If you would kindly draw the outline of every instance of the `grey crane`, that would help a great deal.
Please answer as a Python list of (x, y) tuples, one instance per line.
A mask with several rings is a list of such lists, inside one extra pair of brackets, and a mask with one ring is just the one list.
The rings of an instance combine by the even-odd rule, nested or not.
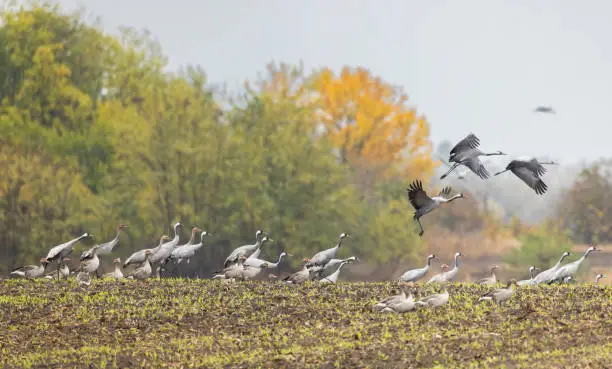
[(451, 187), (444, 187), (440, 192), (438, 196), (430, 197), (427, 194), (423, 189), (421, 180), (416, 180), (406, 189), (409, 201), (415, 210), (413, 218), (418, 224), (420, 228), (419, 236), (423, 236), (424, 230), (420, 221), (420, 218), (438, 208), (440, 204), (453, 202), (456, 199), (465, 197), (461, 192), (451, 197), (449, 197), (451, 191)]
[(80, 236), (76, 238), (62, 244), (56, 246), (50, 249), (48, 253), (46, 259), (50, 262), (54, 262), (52, 261), (58, 260), (58, 261), (67, 256), (71, 253), (75, 244), (81, 240), (90, 237), (94, 237), (90, 233), (85, 233)]
[[(69, 278), (71, 272), (70, 270), (67, 262), (71, 260), (72, 259), (68, 257), (64, 257), (60, 262), (59, 270), (59, 274), (60, 278), (67, 279)], [(57, 272), (52, 272), (47, 274), (46, 274), (44, 278), (51, 280), (55, 277), (56, 273)]]
[(174, 230), (174, 237), (169, 241), (161, 245), (159, 249), (152, 253), (150, 257), (150, 261), (153, 265), (153, 263), (160, 263), (165, 261), (169, 257), (172, 252), (178, 245), (180, 238), (180, 229), (183, 225), (179, 222), (176, 222), (173, 228)]
[(401, 301), (406, 299), (407, 298), (406, 289), (402, 288), (400, 288), (399, 293), (394, 295), (389, 296), (377, 302), (373, 307), (374, 311), (375, 310), (381, 311), (390, 305), (396, 303), (401, 302)]
[(117, 280), (122, 278), (125, 276), (124, 275), (121, 269), (121, 260), (120, 258), (116, 258), (113, 260), (114, 268), (113, 272), (108, 273), (104, 275), (104, 277), (109, 278), (113, 278)]
[(319, 283), (325, 283), (323, 284), (332, 283), (336, 283), (343, 266), (349, 263), (348, 261), (342, 261), (334, 273), (320, 280)]
[(15, 277), (21, 277), (29, 279), (35, 279), (43, 276), (44, 273), (49, 262), (46, 258), (40, 258), (40, 265), (28, 265), (14, 269), (9, 275)]
[(152, 253), (157, 252), (161, 248), (164, 243), (170, 239), (167, 235), (162, 235), (159, 242), (158, 246), (154, 247), (155, 248), (142, 249), (135, 252), (126, 259), (123, 265), (124, 269), (125, 268), (130, 265), (143, 263), (145, 259), (146, 253), (148, 250)]
[(436, 282), (441, 283), (452, 281), (456, 276), (458, 274), (458, 270), (460, 265), (459, 258), (463, 255), (460, 251), (455, 254), (453, 268), (447, 271), (434, 276), (427, 282), (427, 284)]
[(498, 265), (492, 265), (490, 268), (490, 276), (479, 280), (477, 284), (486, 285), (495, 285), (497, 282), (497, 278), (494, 271), (500, 268)]
[(94, 237), (90, 233), (85, 233), (80, 236), (76, 238), (62, 244), (56, 246), (50, 249), (48, 253), (46, 258), (49, 262), (58, 261), (57, 272), (57, 279), (60, 280), (60, 268), (61, 260), (72, 252), (74, 245), (81, 240), (90, 237)]
[(359, 260), (356, 256), (352, 256), (344, 259), (340, 259), (334, 258), (332, 259), (326, 264), (321, 272), (321, 277), (326, 277), (332, 274), (338, 267), (342, 262), (359, 262)]
[(566, 257), (570, 255), (570, 253), (568, 252), (564, 252), (561, 257), (556, 264), (552, 267), (548, 269), (537, 274), (535, 278), (534, 279), (534, 284), (537, 284), (550, 281), (554, 278), (557, 271), (560, 268), (561, 264)]
[(181, 264), (182, 260), (185, 260), (188, 265), (190, 262), (190, 258), (194, 256), (197, 251), (203, 246), (203, 242), (204, 236), (209, 235), (208, 231), (202, 231), (199, 243), (195, 244), (188, 244), (180, 246), (173, 250), (171, 254), (171, 258), (175, 260), (177, 264)]
[(575, 275), (578, 270), (580, 265), (589, 255), (592, 252), (600, 251), (594, 244), (586, 250), (582, 257), (575, 261), (567, 264), (559, 268), (555, 273), (551, 281), (562, 281), (566, 278)]
[(534, 158), (518, 158), (513, 160), (507, 165), (505, 170), (495, 173), (496, 176), (505, 172), (510, 171), (536, 192), (536, 194), (541, 195), (545, 193), (548, 188), (541, 178), (541, 176), (545, 174), (547, 170), (543, 165), (553, 165), (557, 163), (553, 161), (545, 162), (541, 162)]
[(277, 268), (278, 266), (281, 262), (284, 257), (289, 255), (290, 256), (291, 255), (287, 253), (283, 251), (283, 252), (280, 253), (278, 260), (276, 263), (269, 262), (261, 259), (255, 258), (250, 258), (250, 257), (245, 260), (243, 264), (246, 267), (260, 267), (262, 264), (266, 264), (271, 269)]
[(497, 304), (501, 304), (512, 297), (514, 293), (513, 287), (517, 284), (516, 280), (512, 279), (507, 282), (506, 287), (493, 290), (489, 292), (483, 296), (479, 298), (479, 301), (487, 300), (491, 300), (497, 303)]
[(416, 310), (419, 305), (415, 301), (413, 296), (410, 292), (408, 295), (398, 299), (393, 300), (387, 303), (385, 307), (380, 312), (388, 312), (403, 313)]
[(99, 256), (103, 255), (107, 255), (111, 253), (115, 246), (119, 243), (121, 231), (126, 228), (128, 228), (128, 226), (124, 224), (119, 224), (116, 229), (116, 235), (111, 241), (93, 246), (93, 247), (85, 251), (81, 255), (80, 260), (83, 260), (89, 257), (95, 246), (97, 249), (97, 253)]
[(303, 261), (305, 263), (302, 269), (284, 278), (283, 281), (290, 284), (300, 284), (310, 280), (311, 278), (311, 274), (306, 264), (307, 264), (310, 259), (305, 258)]
[(439, 293), (430, 295), (416, 302), (416, 304), (420, 306), (424, 306), (439, 307), (445, 305), (449, 300), (449, 295), (448, 291), (445, 287), (441, 293)]
[(449, 163), (454, 163), (448, 171), (439, 178), (443, 179), (461, 164), (465, 166), (482, 179), (487, 179), (490, 174), (479, 159), (480, 156), (484, 156), (507, 155), (500, 151), (489, 153), (485, 153), (478, 149), (480, 141), (473, 133), (469, 133), (466, 137), (456, 144), (450, 152), (449, 159)]
[(424, 277), (427, 273), (430, 268), (432, 260), (436, 258), (436, 254), (430, 254), (427, 258), (427, 262), (425, 266), (421, 268), (409, 270), (402, 274), (399, 278), (399, 282), (414, 282)]
[[(457, 179), (462, 180), (466, 180), (468, 171), (467, 169), (463, 169), (457, 173)], [(452, 166), (445, 160), (439, 156), (437, 156), (438, 158), (446, 167), (451, 168)]]
[(334, 247), (321, 251), (317, 253), (306, 263), (306, 267), (310, 269), (318, 269), (315, 271), (320, 272), (324, 268), (327, 263), (334, 259), (338, 251), (342, 244), (344, 238), (352, 238), (346, 233), (341, 233), (339, 237), (339, 241)]
[(100, 262), (98, 255), (98, 247), (96, 244), (93, 248), (91, 253), (85, 258), (80, 261), (80, 265), (76, 272), (84, 272), (90, 274), (94, 272), (98, 269)]
[(226, 259), (224, 263), (224, 267), (227, 267), (234, 263), (238, 262), (239, 259), (243, 256), (247, 257), (261, 247), (262, 243), (262, 239), (259, 238), (263, 234), (263, 230), (256, 230), (256, 243), (251, 245), (244, 245), (234, 249)]
[(608, 278), (607, 277), (605, 274), (599, 273), (598, 273), (595, 278), (595, 283), (598, 284), (599, 284), (600, 279), (604, 278)]
[(532, 111), (535, 113), (543, 113), (556, 114), (556, 111), (550, 106), (538, 106)]
[(526, 285), (534, 285), (535, 283), (534, 276), (535, 278), (535, 271), (539, 269), (534, 266), (530, 266), (529, 269), (530, 279), (525, 280), (521, 280), (517, 282), (518, 287), (519, 286)]
[(151, 256), (154, 255), (152, 251), (147, 249), (144, 253), (144, 261), (127, 277), (131, 279), (142, 280), (146, 279), (150, 277), (152, 273), (152, 268), (150, 260)]
[(441, 282), (445, 272), (449, 270), (450, 266), (444, 263), (440, 265), (441, 270), (440, 273), (436, 274), (429, 279), (427, 283), (432, 283), (436, 282), (440, 283)]

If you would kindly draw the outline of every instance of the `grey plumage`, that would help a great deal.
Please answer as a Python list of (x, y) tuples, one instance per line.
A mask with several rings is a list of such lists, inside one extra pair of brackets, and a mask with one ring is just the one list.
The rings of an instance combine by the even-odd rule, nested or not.
[(472, 133), (469, 133), (465, 138), (460, 141), (451, 149), (449, 157), (449, 163), (453, 163), (450, 169), (439, 178), (443, 179), (460, 165), (464, 165), (477, 175), (482, 179), (486, 179), (491, 175), (479, 159), (480, 156), (505, 155), (505, 153), (498, 151), (490, 153), (485, 153), (478, 149), (480, 142), (479, 138)]
[(440, 191), (439, 196), (429, 197), (423, 189), (422, 183), (420, 180), (416, 180), (406, 189), (409, 201), (415, 210), (414, 219), (418, 224), (420, 228), (419, 236), (423, 236), (424, 230), (420, 222), (421, 217), (439, 207), (441, 203), (449, 203), (458, 198), (462, 198), (464, 194), (459, 193), (451, 197), (448, 197), (451, 191), (451, 187), (445, 187)]

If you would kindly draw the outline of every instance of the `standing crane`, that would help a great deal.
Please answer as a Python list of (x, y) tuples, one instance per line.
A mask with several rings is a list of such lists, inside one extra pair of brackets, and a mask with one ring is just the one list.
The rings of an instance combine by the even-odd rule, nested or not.
[(561, 264), (566, 257), (570, 255), (570, 253), (568, 252), (564, 252), (561, 257), (556, 264), (552, 267), (546, 270), (539, 273), (534, 279), (534, 284), (537, 284), (550, 281), (550, 280), (554, 279), (555, 276), (558, 269), (560, 268)]
[(261, 238), (260, 238), (263, 233), (263, 230), (256, 230), (256, 243), (251, 245), (244, 245), (234, 249), (226, 259), (224, 263), (224, 267), (226, 268), (233, 264), (238, 262), (242, 256), (247, 257), (260, 248), (263, 243)]
[(399, 282), (415, 282), (425, 276), (430, 268), (431, 261), (436, 258), (436, 254), (432, 254), (427, 257), (427, 264), (422, 268), (415, 269), (409, 270), (402, 274), (399, 278)]
[(567, 264), (559, 268), (554, 275), (550, 282), (557, 281), (564, 281), (566, 278), (574, 276), (578, 270), (580, 265), (589, 255), (592, 252), (601, 251), (594, 245), (588, 248), (585, 252), (582, 257), (575, 261)]
[(327, 263), (334, 259), (338, 251), (342, 244), (344, 238), (352, 238), (346, 233), (341, 233), (339, 237), (339, 241), (334, 247), (321, 251), (317, 253), (306, 263), (306, 267), (310, 269), (314, 273), (318, 273), (322, 271)]

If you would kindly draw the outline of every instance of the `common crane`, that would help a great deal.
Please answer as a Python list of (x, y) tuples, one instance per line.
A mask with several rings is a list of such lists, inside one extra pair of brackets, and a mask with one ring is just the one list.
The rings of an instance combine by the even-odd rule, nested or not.
[(543, 165), (546, 164), (558, 164), (554, 161), (546, 162), (541, 162), (534, 158), (520, 158), (512, 160), (507, 166), (505, 170), (495, 173), (496, 176), (505, 172), (510, 171), (536, 192), (539, 196), (543, 194), (549, 189), (540, 177), (545, 174), (547, 170)]
[(111, 241), (104, 243), (99, 244), (92, 247), (81, 254), (80, 260), (83, 260), (89, 257), (93, 251), (94, 247), (96, 247), (98, 256), (107, 255), (111, 253), (115, 246), (119, 243), (121, 231), (126, 228), (128, 228), (128, 226), (124, 224), (119, 224), (116, 229), (116, 235)]
[(335, 257), (338, 251), (342, 244), (344, 238), (352, 238), (346, 233), (340, 234), (338, 243), (334, 247), (321, 251), (317, 253), (306, 263), (306, 267), (313, 270), (310, 272), (320, 272), (325, 266), (329, 262)]
[(458, 269), (460, 265), (459, 259), (462, 255), (461, 251), (455, 254), (453, 268), (447, 271), (434, 276), (427, 283), (427, 284), (436, 282), (443, 283), (451, 281), (455, 278), (458, 273)]
[(449, 159), (449, 163), (454, 163), (448, 171), (439, 178), (443, 179), (461, 164), (465, 166), (482, 179), (487, 179), (490, 174), (479, 159), (480, 156), (484, 156), (507, 155), (500, 151), (489, 153), (485, 153), (478, 149), (481, 141), (472, 132), (457, 144), (456, 144), (450, 152)]
[(570, 255), (570, 253), (568, 252), (564, 252), (561, 257), (556, 264), (552, 267), (546, 270), (539, 273), (534, 279), (534, 284), (537, 284), (550, 281), (550, 280), (554, 279), (556, 273), (559, 268), (560, 268), (561, 264), (566, 257)]
[(336, 271), (330, 275), (326, 277), (325, 277), (318, 282), (326, 284), (329, 283), (336, 283), (343, 266), (349, 263), (348, 261), (345, 261), (341, 262)]
[(534, 266), (531, 266), (529, 267), (530, 279), (525, 280), (521, 280), (517, 282), (518, 287), (519, 286), (526, 285), (534, 285), (535, 283), (534, 277), (535, 275), (535, 271), (539, 269)]
[(551, 281), (564, 281), (568, 277), (573, 277), (576, 273), (580, 265), (588, 256), (592, 252), (599, 251), (595, 245), (588, 247), (582, 257), (575, 261), (567, 264), (559, 268), (555, 273)]
[(263, 243), (261, 238), (259, 237), (263, 234), (263, 230), (256, 230), (256, 243), (251, 245), (244, 245), (234, 249), (226, 259), (224, 263), (225, 268), (229, 267), (230, 265), (239, 261), (242, 256), (247, 257), (254, 252), (259, 248), (260, 248)]
[(495, 270), (501, 268), (497, 265), (492, 265), (490, 268), (490, 276), (479, 280), (477, 284), (486, 285), (495, 285), (497, 282), (497, 278), (495, 274)]
[(436, 254), (432, 254), (427, 257), (427, 261), (426, 265), (422, 268), (415, 269), (409, 270), (404, 273), (397, 279), (401, 282), (415, 282), (425, 276), (430, 268), (432, 260), (436, 258)]
[(172, 251), (171, 258), (175, 260), (178, 265), (185, 259), (187, 264), (191, 263), (190, 262), (190, 258), (194, 256), (197, 251), (203, 246), (203, 240), (205, 235), (211, 235), (206, 231), (202, 231), (199, 243), (195, 244), (188, 244), (177, 247), (176, 249)]
[(11, 276), (22, 277), (29, 279), (35, 279), (41, 277), (44, 273), (49, 262), (46, 258), (40, 258), (40, 265), (28, 265), (18, 268), (14, 269), (9, 275)]
[(533, 111), (533, 112), (538, 113), (543, 113), (556, 114), (556, 111), (550, 106), (537, 106)]
[(479, 297), (479, 301), (487, 300), (491, 300), (497, 303), (497, 304), (501, 304), (512, 297), (514, 293), (513, 287), (517, 284), (516, 280), (512, 279), (507, 282), (506, 287), (493, 290), (489, 292), (480, 298)]
[(157, 246), (153, 248), (143, 249), (139, 250), (135, 252), (126, 259), (123, 265), (124, 269), (129, 265), (143, 263), (145, 259), (146, 254), (147, 250), (153, 253), (159, 250), (165, 242), (169, 240), (169, 237), (166, 235), (162, 235)]
[(419, 236), (423, 236), (424, 230), (420, 221), (420, 218), (438, 208), (443, 203), (450, 203), (456, 199), (465, 197), (461, 192), (451, 197), (449, 197), (451, 191), (451, 187), (444, 187), (440, 192), (438, 196), (430, 197), (427, 194), (423, 189), (421, 180), (416, 180), (406, 189), (409, 201), (415, 210), (414, 217), (420, 228)]

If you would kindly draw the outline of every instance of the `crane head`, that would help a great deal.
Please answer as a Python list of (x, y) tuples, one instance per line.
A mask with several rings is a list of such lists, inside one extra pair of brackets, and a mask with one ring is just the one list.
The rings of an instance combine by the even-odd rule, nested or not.
[(339, 238), (342, 239), (347, 238), (351, 238), (349, 234), (345, 233), (341, 233), (343, 234), (340, 234)]
[(427, 259), (429, 260), (437, 258), (436, 257), (436, 255), (434, 254), (430, 254)]
[(119, 224), (117, 228), (119, 229), (117, 230), (121, 230), (129, 227), (127, 226), (129, 225), (124, 224)]
[(120, 258), (116, 258), (112, 261), (114, 262), (112, 263), (119, 264), (121, 263), (121, 259)]
[(174, 228), (175, 230), (182, 226), (183, 225), (179, 222), (177, 222), (176, 224), (175, 222)]

